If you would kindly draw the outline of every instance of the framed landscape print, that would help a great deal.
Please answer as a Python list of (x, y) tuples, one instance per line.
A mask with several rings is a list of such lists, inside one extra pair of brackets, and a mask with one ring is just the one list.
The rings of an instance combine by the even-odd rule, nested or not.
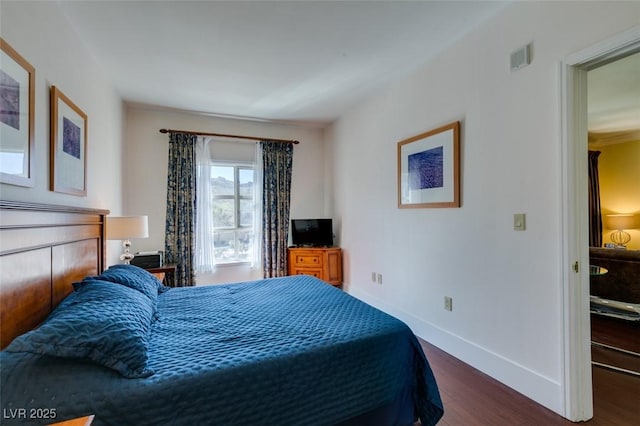
[(397, 148), (398, 176), (398, 208), (406, 208), (460, 207), (460, 180), (459, 176), (460, 150), (460, 122), (456, 121), (438, 128), (398, 142)]
[(86, 196), (87, 134), (87, 116), (67, 97), (56, 86), (51, 86), (51, 153), (50, 182), (51, 190), (58, 192), (81, 196)]
[(15, 185), (30, 187), (34, 186), (34, 135), (35, 69), (16, 51), (0, 37), (0, 182)]

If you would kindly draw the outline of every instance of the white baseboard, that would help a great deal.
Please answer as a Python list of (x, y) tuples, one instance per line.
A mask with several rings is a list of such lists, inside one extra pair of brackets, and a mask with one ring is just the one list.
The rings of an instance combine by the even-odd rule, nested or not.
[(351, 295), (405, 322), (417, 336), (486, 374), (558, 414), (563, 416), (563, 394), (561, 384), (500, 355), (416, 317), (385, 302), (358, 288), (351, 287), (347, 290)]

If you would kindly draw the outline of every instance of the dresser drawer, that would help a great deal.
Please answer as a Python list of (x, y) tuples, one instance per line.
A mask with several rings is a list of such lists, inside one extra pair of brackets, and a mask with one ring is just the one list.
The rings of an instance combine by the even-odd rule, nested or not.
[(306, 252), (308, 253), (296, 253), (292, 256), (293, 266), (297, 267), (314, 266), (318, 266), (322, 265), (322, 253)]
[(306, 275), (313, 276), (320, 279), (323, 279), (323, 272), (322, 268), (316, 268), (318, 269), (310, 268), (295, 268), (292, 272), (291, 276), (292, 275)]

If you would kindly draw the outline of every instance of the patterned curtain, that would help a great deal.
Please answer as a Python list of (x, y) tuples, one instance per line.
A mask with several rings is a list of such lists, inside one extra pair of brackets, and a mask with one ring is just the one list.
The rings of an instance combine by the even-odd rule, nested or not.
[(598, 158), (601, 153), (600, 151), (588, 151), (588, 168), (589, 190), (589, 245), (592, 247), (602, 247), (602, 221), (599, 186), (598, 162)]
[(170, 133), (169, 141), (166, 224), (165, 237), (165, 262), (170, 263), (176, 263), (175, 283), (168, 284), (178, 286), (191, 286), (195, 284), (194, 277), (195, 273), (193, 261), (195, 246), (196, 189), (196, 169), (195, 146), (197, 137), (190, 134)]
[(287, 252), (290, 206), (290, 196), (293, 150), (293, 144), (268, 141), (261, 141), (263, 180), (263, 244), (262, 248), (263, 254), (263, 274), (265, 278), (286, 276), (288, 274), (287, 267)]

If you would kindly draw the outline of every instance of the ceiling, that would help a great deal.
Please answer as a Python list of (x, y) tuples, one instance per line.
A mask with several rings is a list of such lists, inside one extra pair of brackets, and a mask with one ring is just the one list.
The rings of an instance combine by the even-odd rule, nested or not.
[(322, 125), (333, 121), (349, 108), (381, 87), (415, 70), (503, 8), (508, 2), (457, 1), (112, 1), (59, 1), (60, 6), (75, 30), (101, 66), (105, 69), (125, 101), (224, 116), (316, 124)]
[[(505, 7), (509, 2), (477, 1), (333, 1), (329, 0), (265, 1), (59, 1), (60, 7), (81, 39), (112, 80), (119, 94), (127, 102), (229, 117), (301, 123), (322, 126), (333, 121), (350, 108), (380, 88), (414, 71)], [(619, 134), (640, 129), (640, 53), (589, 72), (589, 133), (593, 140), (619, 140)]]

